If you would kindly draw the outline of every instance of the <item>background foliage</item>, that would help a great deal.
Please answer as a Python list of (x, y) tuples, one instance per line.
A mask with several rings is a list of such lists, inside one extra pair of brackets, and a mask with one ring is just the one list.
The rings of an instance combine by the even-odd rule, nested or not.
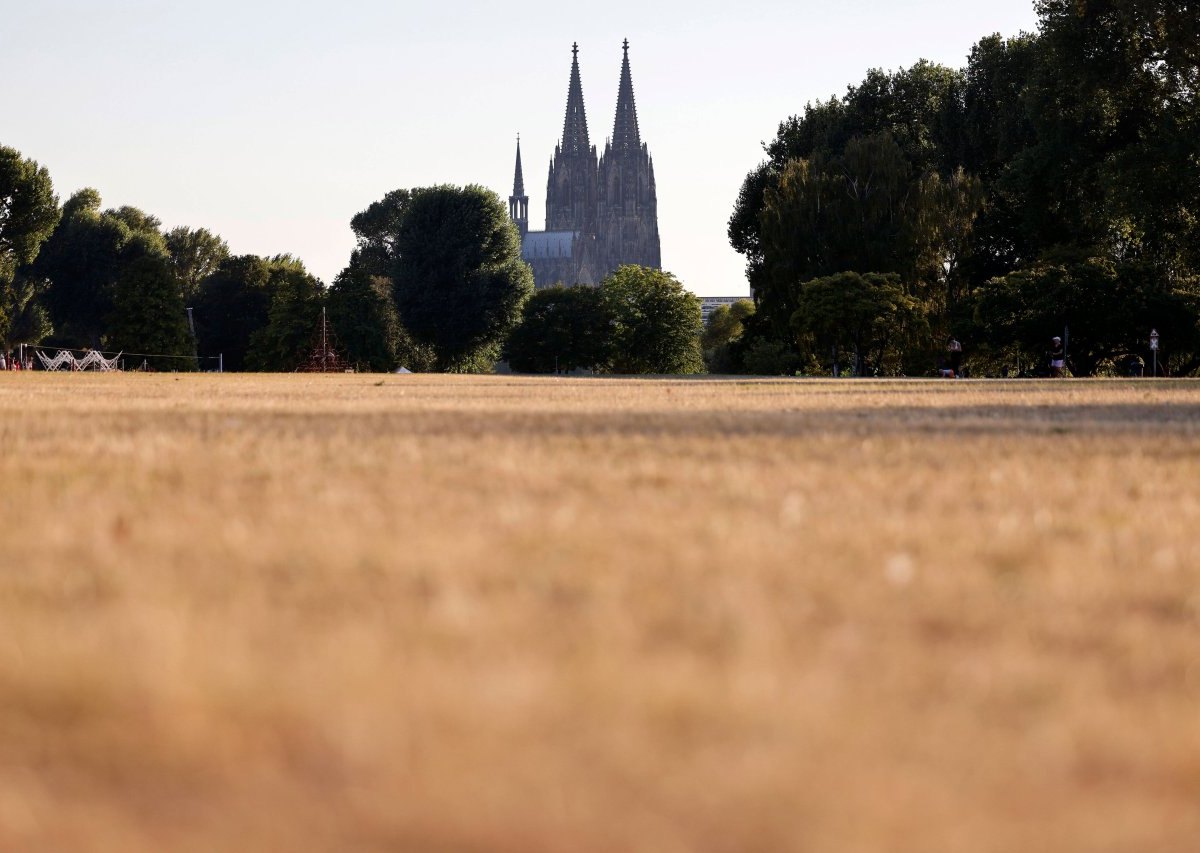
[[(763, 162), (746, 177), (729, 224), (730, 242), (744, 255), (758, 310), (741, 351), (795, 353), (801, 362), (822, 356), (810, 322), (797, 315), (810, 283), (844, 272), (893, 275), (928, 322), (904, 324), (895, 358), (881, 361), (884, 372), (931, 372), (946, 334), (965, 340), (968, 361), (995, 373), (1037, 357), (1051, 336), (1071, 327), (1070, 369), (1089, 376), (1115, 361), (1145, 352), (1151, 326), (1161, 332), (1173, 371), (1200, 370), (1195, 293), (1200, 267), (1200, 13), (1188, 2), (1041, 0), (1039, 32), (1007, 39), (995, 34), (979, 40), (961, 71), (924, 62), (890, 73), (875, 69), (842, 97), (816, 103), (781, 124)], [(858, 278), (842, 278), (846, 303), (859, 301)]]

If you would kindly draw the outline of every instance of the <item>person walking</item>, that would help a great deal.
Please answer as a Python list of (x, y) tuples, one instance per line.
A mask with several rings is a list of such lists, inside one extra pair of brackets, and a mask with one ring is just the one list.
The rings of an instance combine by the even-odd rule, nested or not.
[(1056, 336), (1051, 339), (1051, 345), (1048, 355), (1048, 359), (1051, 378), (1063, 378), (1065, 367), (1065, 353), (1061, 337)]

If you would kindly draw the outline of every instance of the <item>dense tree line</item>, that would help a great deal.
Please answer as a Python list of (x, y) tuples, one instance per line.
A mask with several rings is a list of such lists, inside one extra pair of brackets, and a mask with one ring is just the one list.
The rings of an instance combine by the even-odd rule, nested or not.
[(701, 347), (701, 323), (700, 302), (671, 273), (627, 264), (614, 272), (598, 286), (551, 287), (539, 291), (527, 302), (521, 322), (507, 341), (506, 354), (512, 368), (519, 372), (539, 373), (570, 372), (581, 369), (620, 374), (693, 374), (705, 371)]
[(583, 367), (622, 372), (684, 373), (701, 370), (698, 304), (670, 274), (630, 267), (615, 272), (601, 288), (555, 289), (533, 298), (532, 272), (520, 257), (520, 238), (498, 196), (480, 186), (440, 186), (393, 191), (351, 219), (356, 245), (349, 263), (328, 289), (293, 256), (234, 256), (220, 237), (204, 229), (177, 228), (165, 232), (159, 219), (132, 206), (105, 210), (96, 190), (81, 189), (59, 207), (47, 170), (10, 149), (0, 147), (0, 344), (8, 350), (16, 343), (129, 352), (135, 364), (161, 370), (214, 369), (219, 355), (226, 370), (289, 371), (302, 367), (311, 351), (323, 311), (348, 362), (364, 370), (493, 371), (508, 341), (516, 368), (536, 372)]
[(1000, 373), (1038, 360), (1048, 339), (1070, 327), (1070, 368), (1080, 376), (1116, 369), (1124, 359), (1144, 353), (1151, 326), (1161, 332), (1169, 368), (1178, 375), (1200, 371), (1200, 9), (1187, 0), (1165, 4), (1143, 0), (1039, 0), (1039, 32), (1005, 39), (995, 34), (979, 41), (961, 71), (923, 62), (897, 72), (871, 71), (861, 84), (782, 123), (763, 163), (746, 177), (728, 228), (732, 244), (745, 256), (757, 310), (728, 354), (733, 367), (781, 372), (829, 370), (836, 362), (859, 373), (929, 373), (950, 334), (967, 342), (968, 361), (977, 371)]

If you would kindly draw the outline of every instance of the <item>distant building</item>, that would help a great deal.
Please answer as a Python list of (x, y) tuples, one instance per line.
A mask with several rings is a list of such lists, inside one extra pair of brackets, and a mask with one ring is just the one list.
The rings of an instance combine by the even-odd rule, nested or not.
[(701, 297), (701, 309), (703, 322), (707, 324), (709, 318), (713, 311), (720, 306), (730, 306), (735, 303), (741, 301), (754, 301), (750, 295), (744, 296), (706, 297)]
[(510, 200), (510, 215), (522, 235), (522, 257), (531, 265), (537, 289), (560, 283), (595, 285), (624, 263), (661, 269), (661, 256), (657, 217), (657, 201), (653, 162), (640, 136), (629, 59), (629, 42), (625, 41), (613, 134), (598, 160), (596, 147), (590, 143), (578, 61), (578, 44), (572, 46), (573, 56), (562, 139), (556, 147), (548, 172), (545, 231), (529, 231), (529, 197), (525, 194), (519, 138), (513, 192)]

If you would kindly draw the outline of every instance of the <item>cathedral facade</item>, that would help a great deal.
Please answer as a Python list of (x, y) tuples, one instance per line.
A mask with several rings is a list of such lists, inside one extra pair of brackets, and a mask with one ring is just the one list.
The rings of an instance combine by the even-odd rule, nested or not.
[(600, 157), (590, 141), (578, 61), (578, 45), (574, 45), (563, 133), (550, 164), (547, 186), (545, 231), (530, 231), (519, 140), (517, 146), (514, 186), (509, 213), (521, 233), (522, 257), (531, 265), (537, 289), (554, 285), (595, 285), (624, 263), (661, 268), (661, 256), (657, 217), (657, 198), (652, 157), (640, 136), (629, 59), (629, 42), (625, 42), (613, 132)]

